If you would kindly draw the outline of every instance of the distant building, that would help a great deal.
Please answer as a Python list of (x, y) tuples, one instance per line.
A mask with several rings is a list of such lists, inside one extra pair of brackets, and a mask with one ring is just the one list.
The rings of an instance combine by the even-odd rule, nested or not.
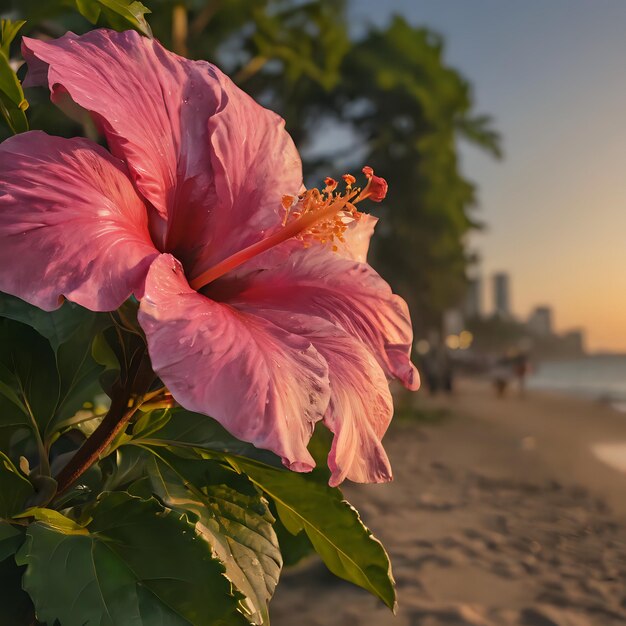
[(507, 318), (511, 317), (509, 282), (509, 275), (506, 273), (495, 273), (493, 279), (494, 314), (500, 317)]
[(563, 335), (562, 340), (569, 354), (573, 356), (581, 356), (585, 354), (584, 337), (584, 332), (581, 330), (572, 330), (567, 332)]
[(553, 334), (552, 317), (552, 311), (550, 307), (546, 306), (539, 306), (534, 309), (528, 320), (527, 325), (528, 329), (534, 334), (540, 336), (549, 336)]
[(465, 317), (469, 319), (482, 317), (482, 279), (479, 277), (469, 279), (467, 289), (464, 311)]

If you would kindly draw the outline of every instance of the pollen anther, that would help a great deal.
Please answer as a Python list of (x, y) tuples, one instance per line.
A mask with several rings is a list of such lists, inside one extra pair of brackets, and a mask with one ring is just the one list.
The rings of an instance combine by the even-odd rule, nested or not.
[(367, 198), (377, 202), (384, 198), (387, 190), (387, 184), (385, 180), (374, 175), (373, 170), (367, 167), (362, 170), (369, 182), (363, 190), (353, 186), (357, 180), (351, 174), (344, 174), (345, 190), (341, 192), (337, 191), (338, 182), (329, 177), (325, 179), (325, 187), (322, 192), (316, 188), (309, 189), (298, 196), (284, 195), (281, 201), (284, 212), (282, 227), (263, 239), (237, 252), (204, 271), (190, 281), (192, 288), (198, 290), (238, 267), (252, 258), (292, 238), (300, 240), (306, 248), (316, 241), (322, 244), (329, 244), (333, 251), (339, 251), (338, 243), (345, 243), (344, 235), (349, 225), (361, 218), (362, 214), (356, 209), (356, 204)]

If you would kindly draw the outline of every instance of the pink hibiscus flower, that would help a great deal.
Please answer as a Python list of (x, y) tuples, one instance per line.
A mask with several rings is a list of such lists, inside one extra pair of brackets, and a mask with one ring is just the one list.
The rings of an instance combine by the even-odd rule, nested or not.
[(381, 442), (393, 410), (387, 378), (396, 377), (412, 390), (418, 387), (418, 374), (408, 358), (413, 335), (406, 305), (365, 261), (375, 219), (357, 211), (355, 204), (366, 197), (379, 202), (386, 194), (386, 182), (365, 167), (368, 184), (361, 192), (347, 175), (343, 194), (330, 178), (324, 191), (303, 191), (300, 158), (280, 118), (257, 104), (211, 64), (180, 58), (138, 33), (97, 30), (80, 37), (71, 33), (51, 42), (24, 38), (23, 50), (29, 69), (26, 85), (48, 85), (52, 101), (68, 111), (88, 111), (106, 139), (110, 152), (85, 138), (65, 139), (34, 131), (15, 136), (0, 145), (0, 289), (49, 311), (59, 307), (65, 298), (94, 311), (113, 311), (133, 294), (140, 300), (139, 320), (145, 332), (154, 369), (182, 407), (212, 416), (237, 437), (278, 453), (289, 468), (308, 472), (315, 464), (306, 447), (317, 421), (322, 420), (335, 435), (328, 461), (334, 486), (346, 478), (373, 483), (390, 479), (392, 473)]

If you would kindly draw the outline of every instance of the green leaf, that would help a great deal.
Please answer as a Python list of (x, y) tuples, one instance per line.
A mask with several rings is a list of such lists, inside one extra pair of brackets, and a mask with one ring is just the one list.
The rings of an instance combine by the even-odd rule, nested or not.
[(121, 367), (120, 361), (108, 342), (104, 333), (100, 332), (95, 337), (92, 346), (92, 355), (95, 361), (104, 367), (106, 371), (119, 371)]
[[(8, 319), (0, 320), (0, 336), (2, 327), (6, 325), (7, 346), (0, 348), (0, 366), (4, 362), (7, 368), (20, 378), (27, 378), (29, 371), (36, 380), (37, 395), (47, 402), (42, 413), (40, 400), (37, 408), (30, 402), (13, 400), (29, 418), (29, 403), (43, 439), (48, 443), (61, 426), (65, 427), (78, 410), (102, 391), (99, 378), (103, 368), (92, 356), (92, 344), (94, 335), (112, 323), (109, 316), (92, 312), (71, 303), (66, 303), (56, 311), (45, 312), (17, 298), (0, 293), (0, 316)], [(13, 360), (15, 352), (21, 353), (19, 359)], [(0, 368), (0, 383), (4, 380)], [(15, 381), (10, 387), (15, 390)], [(26, 366), (20, 364), (26, 360)]]
[(0, 19), (0, 50), (8, 59), (10, 56), (10, 47), (17, 34), (26, 22), (25, 20), (15, 21), (4, 19)]
[(311, 480), (300, 474), (284, 470), (276, 469), (248, 459), (224, 455), (226, 459), (234, 469), (247, 475), (249, 479), (273, 499), (281, 520), (287, 529), (294, 535), (304, 530), (318, 553), (331, 572), (340, 577), (362, 587), (378, 597), (391, 609), (395, 610), (396, 596), (389, 558), (382, 545), (362, 523), (356, 510), (344, 500), (340, 490)]
[(172, 411), (169, 409), (159, 409), (143, 412), (133, 426), (132, 433), (133, 438), (148, 438), (153, 434), (162, 429), (170, 420), (172, 416)]
[(0, 520), (0, 562), (11, 556), (15, 553), (23, 541), (24, 533), (19, 529), (5, 521)]
[(0, 596), (2, 601), (0, 603), (0, 624), (10, 626), (17, 625), (36, 624), (33, 605), (27, 593), (23, 590), (22, 585), (23, 568), (19, 567), (16, 563), (14, 558), (12, 556), (0, 561)]
[(48, 312), (38, 308), (14, 296), (8, 294), (0, 293), (0, 317), (8, 318), (30, 326), (49, 341), (56, 354), (61, 345), (70, 339), (79, 328), (93, 321), (97, 314), (67, 301), (57, 310)]
[(182, 409), (171, 410), (171, 418), (160, 429), (144, 437), (140, 432), (135, 442), (152, 446), (165, 446), (169, 445), (232, 453), (257, 459), (268, 464), (280, 466), (280, 459), (270, 452), (258, 449), (248, 443), (240, 441), (231, 435), (215, 420), (207, 416)]
[(12, 132), (17, 133), (28, 130), (28, 123), (24, 112), (28, 107), (20, 82), (9, 63), (10, 55), (10, 45), (26, 21), (15, 21), (0, 19), (0, 111)]
[(136, 30), (145, 36), (152, 37), (152, 32), (145, 18), (146, 14), (150, 13), (150, 10), (140, 2), (136, 0), (75, 0), (75, 5), (78, 11), (88, 20), (93, 24), (96, 24), (101, 14), (105, 15), (110, 26), (119, 30), (124, 30), (130, 27)]
[(45, 522), (48, 526), (65, 533), (70, 534), (75, 533), (84, 535), (88, 534), (84, 527), (59, 512), (55, 510), (41, 507), (34, 507), (26, 510), (22, 513), (15, 516), (16, 519), (29, 518), (31, 517), (38, 521)]
[(132, 446), (123, 446), (104, 458), (100, 463), (101, 470), (104, 477), (103, 491), (113, 491), (122, 490), (145, 475), (145, 466), (149, 456), (144, 449)]
[[(288, 531), (276, 513), (276, 520), (274, 524), (274, 529), (278, 539), (284, 567), (289, 567), (298, 563), (303, 559), (316, 552), (306, 532), (302, 530), (295, 535)], [(271, 503), (272, 509), (275, 513), (275, 504)]]
[(196, 534), (193, 523), (184, 515), (162, 507), (155, 499), (144, 500), (118, 492), (103, 495), (91, 512), (92, 519), (87, 528), (89, 533), (64, 532), (43, 522), (31, 523), (26, 534), (28, 538), (16, 556), (17, 564), (27, 566), (22, 584), (33, 600), (39, 620), (51, 624), (56, 620), (64, 626), (81, 626), (85, 624), (97, 624), (101, 626), (117, 626), (121, 624), (189, 626), (245, 625), (246, 621), (237, 610), (237, 600), (224, 574), (224, 567), (212, 556), (210, 546)]
[[(28, 425), (34, 430), (44, 431), (53, 417), (59, 395), (59, 383), (54, 354), (48, 342), (32, 328), (9, 319), (0, 319), (0, 415), (6, 411), (14, 422)], [(20, 412), (14, 411), (16, 406)]]
[(49, 440), (62, 422), (70, 418), (88, 402), (92, 402), (96, 396), (103, 393), (100, 383), (100, 375), (105, 368), (94, 359), (92, 352), (93, 337), (106, 325), (110, 323), (110, 318), (93, 314), (81, 314), (81, 323), (75, 329), (73, 333), (58, 346), (56, 358), (60, 384), (59, 399), (54, 418), (48, 426), (45, 436)]
[(16, 74), (13, 70), (10, 65), (8, 56), (4, 52), (0, 50), (0, 111), (10, 129), (15, 134), (27, 131), (29, 127), (27, 119), (24, 112), (28, 107), (28, 103), (24, 96), (21, 84)]
[(0, 518), (8, 519), (24, 510), (26, 500), (33, 495), (34, 491), (32, 484), (17, 470), (9, 458), (2, 452), (0, 452)]
[(168, 507), (184, 512), (191, 512), (198, 517), (196, 529), (206, 539), (226, 568), (226, 575), (246, 598), (244, 609), (252, 624), (269, 624), (268, 605), (279, 579), (282, 563), (282, 559), (276, 535), (272, 526), (274, 519), (269, 510), (267, 502), (251, 485), (232, 472), (221, 469), (219, 464), (211, 461), (182, 459), (164, 450), (159, 452), (151, 464), (149, 474), (154, 492)]
[(96, 24), (99, 18), (101, 13), (101, 9), (100, 5), (97, 1), (91, 0), (74, 0), (77, 9), (91, 24)]

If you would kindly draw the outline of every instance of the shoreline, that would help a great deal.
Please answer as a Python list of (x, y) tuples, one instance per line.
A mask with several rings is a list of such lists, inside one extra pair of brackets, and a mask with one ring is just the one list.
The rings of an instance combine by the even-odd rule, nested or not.
[(487, 383), (463, 380), (453, 397), (429, 397), (423, 392), (415, 395), (417, 409), (440, 417), (430, 421), (396, 417), (384, 442), (391, 459), (396, 480), (388, 485), (344, 485), (344, 493), (361, 513), (364, 521), (383, 542), (390, 553), (399, 594), (399, 610), (396, 617), (366, 593), (333, 577), (314, 558), (286, 571), (271, 610), (274, 626), (471, 626), (615, 626), (626, 623), (626, 596), (622, 582), (626, 576), (626, 503), (622, 503), (626, 476), (595, 457), (590, 446), (595, 442), (626, 441), (626, 418), (608, 407), (554, 393), (529, 391), (525, 397), (496, 398)]
[(503, 398), (496, 398), (489, 381), (468, 379), (461, 379), (455, 394), (449, 397), (428, 397), (424, 394), (416, 398), (415, 406), (419, 408), (448, 410), (462, 418), (476, 420), (477, 427), (500, 432), (503, 437), (517, 439), (518, 447), (523, 449), (528, 463), (523, 463), (520, 469), (549, 476), (566, 484), (580, 485), (600, 497), (604, 498), (616, 514), (626, 521), (626, 474), (609, 463), (606, 457), (602, 459), (593, 450), (607, 446), (626, 445), (626, 416), (611, 405), (598, 400), (551, 390), (528, 390), (522, 397), (514, 388)]

